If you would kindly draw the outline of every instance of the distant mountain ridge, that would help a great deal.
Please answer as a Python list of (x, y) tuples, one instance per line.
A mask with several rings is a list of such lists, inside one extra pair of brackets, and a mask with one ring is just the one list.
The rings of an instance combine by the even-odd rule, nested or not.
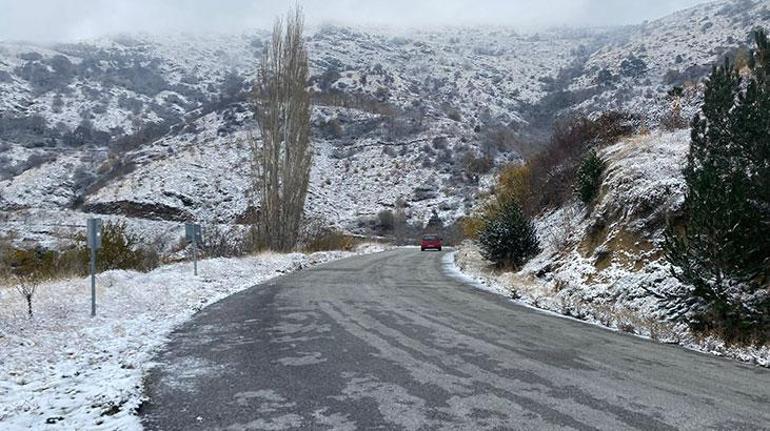
[[(490, 183), (495, 167), (533, 152), (555, 117), (574, 110), (588, 115), (613, 108), (634, 111), (654, 126), (670, 105), (665, 96), (674, 84), (690, 86), (684, 112), (689, 115), (698, 104), (699, 83), (713, 62), (746, 44), (751, 28), (770, 25), (767, 1), (723, 1), (698, 6), (640, 26), (597, 30), (556, 30), (526, 35), (500, 28), (458, 28), (392, 33), (328, 26), (307, 35), (314, 95), (313, 132), (317, 152), (307, 212), (349, 231), (366, 232), (378, 211), (402, 207), (413, 221), (426, 221), (434, 209), (447, 221), (463, 216)], [(185, 220), (225, 224), (245, 222), (258, 204), (248, 193), (250, 165), (246, 142), (256, 133), (248, 105), (249, 87), (267, 32), (244, 35), (180, 36), (159, 38), (146, 35), (126, 35), (80, 43), (45, 46), (22, 43), (0, 43), (0, 210), (16, 231), (26, 231), (22, 221), (32, 213), (45, 218), (77, 219), (84, 212), (126, 217), (137, 226), (149, 223), (178, 223)], [(29, 238), (55, 238), (57, 233), (42, 229)]]

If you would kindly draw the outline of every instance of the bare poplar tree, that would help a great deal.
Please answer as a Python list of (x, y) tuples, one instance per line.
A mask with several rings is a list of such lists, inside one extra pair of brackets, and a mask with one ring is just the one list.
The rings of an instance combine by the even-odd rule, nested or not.
[(255, 187), (261, 199), (257, 227), (262, 240), (271, 250), (290, 251), (297, 243), (309, 182), (313, 151), (310, 139), (310, 95), (307, 87), (308, 77), (308, 56), (303, 36), (304, 20), (301, 9), (297, 6), (287, 14), (285, 24), (280, 18), (275, 22), (271, 43), (265, 47), (253, 92), (255, 117), (261, 133), (261, 140), (251, 139), (251, 146), (255, 170)]

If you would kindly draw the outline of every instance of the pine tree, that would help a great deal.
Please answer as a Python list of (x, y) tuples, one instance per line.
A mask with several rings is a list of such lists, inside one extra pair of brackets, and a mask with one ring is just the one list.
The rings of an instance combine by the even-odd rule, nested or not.
[(537, 238), (535, 228), (531, 221), (525, 216), (515, 199), (509, 198), (500, 202), (497, 209), (485, 215), (483, 222), (484, 226), (480, 233), (478, 240), (482, 255), (488, 260), (494, 263), (499, 267), (519, 268), (528, 260), (540, 252), (539, 242)]
[(605, 163), (597, 154), (594, 150), (590, 150), (587, 155), (583, 158), (576, 174), (576, 183), (575, 188), (582, 202), (588, 205), (597, 196), (601, 183), (601, 176), (605, 168)]
[(722, 66), (714, 68), (708, 82), (701, 113), (693, 119), (690, 151), (684, 173), (688, 189), (684, 207), (684, 226), (670, 225), (666, 233), (665, 251), (678, 279), (691, 287), (685, 298), (697, 311), (693, 325), (694, 329), (719, 332), (729, 341), (761, 341), (770, 337), (770, 192), (770, 88), (767, 35), (760, 31), (756, 35), (758, 49), (754, 56), (752, 74), (747, 83), (727, 59)]
[(444, 224), (440, 217), (435, 209), (433, 209), (431, 217), (427, 224), (426, 229), (432, 231), (439, 232), (444, 229)]

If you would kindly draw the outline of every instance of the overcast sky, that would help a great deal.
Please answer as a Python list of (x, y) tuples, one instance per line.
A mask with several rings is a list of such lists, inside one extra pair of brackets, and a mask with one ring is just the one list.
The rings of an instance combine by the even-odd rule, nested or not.
[[(184, 31), (227, 32), (269, 27), (275, 16), (284, 12), (294, 0), (0, 0), (0, 39), (50, 41), (90, 38), (106, 34), (137, 31), (150, 32)], [(573, 26), (631, 24), (659, 17), (705, 0), (300, 0), (310, 24), (319, 24), (327, 22), (401, 26), (487, 23), (529, 28), (564, 25)]]

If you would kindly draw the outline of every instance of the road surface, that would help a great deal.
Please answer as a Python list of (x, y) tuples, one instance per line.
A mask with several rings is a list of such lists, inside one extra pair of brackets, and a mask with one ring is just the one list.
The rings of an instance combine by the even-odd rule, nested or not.
[(173, 334), (169, 344), (157, 357), (158, 365), (145, 381), (149, 400), (142, 408), (142, 421), (149, 430), (294, 430), (434, 430), (573, 429), (577, 430), (770, 429), (770, 371), (629, 336), (520, 307), (500, 296), (485, 293), (451, 278), (442, 270), (442, 254), (403, 249), (344, 260), (278, 278), (207, 307)]

